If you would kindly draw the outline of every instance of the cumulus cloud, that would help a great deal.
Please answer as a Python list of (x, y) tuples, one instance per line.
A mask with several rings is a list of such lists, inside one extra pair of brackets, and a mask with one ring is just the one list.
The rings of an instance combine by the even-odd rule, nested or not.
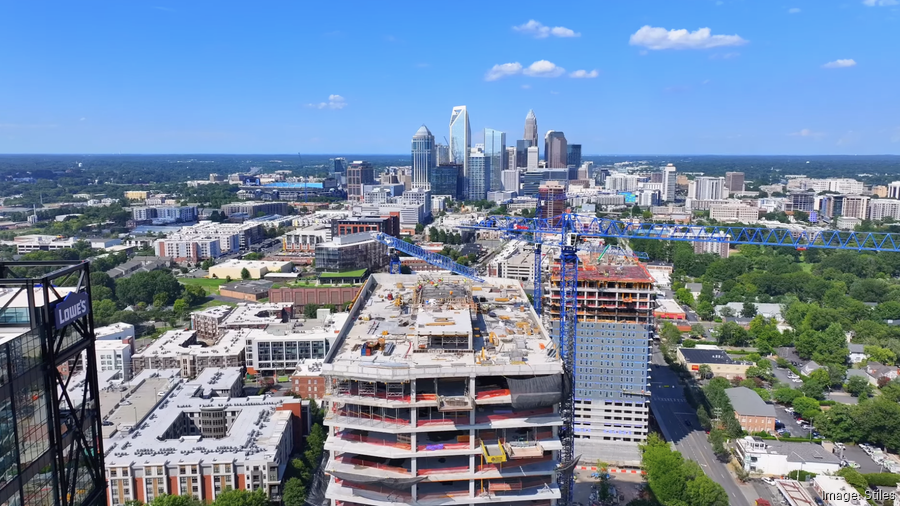
[(539, 39), (546, 38), (550, 36), (565, 38), (580, 37), (581, 34), (571, 29), (562, 26), (554, 27), (548, 27), (535, 20), (530, 20), (526, 23), (513, 27), (514, 30), (519, 32)]
[(863, 0), (863, 4), (867, 6), (872, 7), (878, 6), (878, 7), (898, 5), (898, 0)]
[(812, 138), (816, 138), (824, 136), (825, 134), (821, 132), (815, 132), (807, 128), (805, 128), (795, 132), (789, 134), (790, 136)]
[(598, 77), (599, 73), (597, 70), (593, 70), (589, 71), (585, 70), (577, 70), (569, 74), (569, 77), (574, 78), (594, 78)]
[(801, 9), (799, 8), (791, 8), (786, 11), (790, 14), (796, 14), (801, 12)]
[(840, 68), (844, 68), (856, 66), (858, 64), (852, 59), (840, 59), (826, 63), (821, 67), (829, 69)]
[(565, 69), (547, 60), (540, 60), (533, 63), (528, 67), (523, 70), (523, 74), (534, 77), (557, 77), (565, 73)]
[(307, 104), (307, 107), (315, 108), (320, 109), (334, 109), (336, 110), (343, 109), (347, 104), (345, 100), (342, 96), (335, 94), (330, 94), (327, 102), (313, 103)]
[(676, 29), (668, 30), (664, 28), (645, 25), (630, 37), (630, 45), (644, 47), (651, 50), (680, 49), (706, 49), (718, 47), (745, 45), (748, 41), (737, 35), (712, 35), (710, 28), (701, 28), (693, 32), (683, 29)]
[(519, 62), (500, 64), (495, 65), (486, 73), (485, 78), (486, 81), (494, 81), (507, 76), (516, 75), (522, 72), (523, 67)]

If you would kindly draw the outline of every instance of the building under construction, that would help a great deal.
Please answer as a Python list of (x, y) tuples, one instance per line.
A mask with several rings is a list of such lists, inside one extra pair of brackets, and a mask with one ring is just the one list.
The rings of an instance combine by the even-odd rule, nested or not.
[[(652, 278), (643, 265), (621, 254), (583, 263), (578, 269), (578, 318), (576, 344), (575, 427), (576, 455), (581, 454), (583, 463), (592, 463), (600, 460), (614, 466), (638, 467), (641, 460), (638, 445), (646, 440), (649, 429), (650, 389), (649, 362), (655, 293)], [(560, 307), (559, 272), (557, 267), (550, 275), (550, 290), (546, 293), (545, 309), (554, 336), (559, 335)]]
[(330, 453), (325, 468), (329, 478), (326, 496), (332, 506), (407, 504), (411, 505), (518, 504), (554, 506), (561, 496), (556, 481), (560, 425), (559, 404), (562, 397), (562, 365), (553, 343), (517, 281), (493, 278), (478, 283), (459, 276), (442, 273), (429, 276), (374, 274), (366, 281), (322, 367), (326, 388), (328, 436), (324, 448)]

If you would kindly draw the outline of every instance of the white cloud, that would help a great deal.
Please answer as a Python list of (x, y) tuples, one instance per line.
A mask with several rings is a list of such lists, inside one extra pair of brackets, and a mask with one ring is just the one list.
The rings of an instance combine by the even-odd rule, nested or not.
[(523, 84), (522, 86), (521, 84), (521, 88), (526, 90), (531, 88), (531, 85), (527, 84)]
[(745, 45), (748, 41), (737, 35), (712, 35), (710, 28), (701, 28), (693, 32), (683, 29), (677, 29), (668, 30), (664, 28), (645, 25), (630, 37), (630, 45), (644, 47), (651, 50), (678, 49), (707, 49), (717, 47)]
[(315, 108), (320, 109), (324, 109), (328, 108), (337, 110), (342, 109), (347, 106), (346, 100), (342, 96), (335, 94), (330, 94), (327, 102), (313, 103), (307, 104), (307, 107)]
[(569, 77), (574, 78), (594, 78), (598, 77), (599, 73), (597, 70), (593, 70), (589, 71), (585, 70), (577, 70), (569, 74)]
[(815, 132), (809, 129), (805, 128), (795, 132), (793, 132), (787, 135), (791, 136), (811, 138), (816, 138), (824, 136), (825, 134), (821, 132)]
[(540, 60), (533, 63), (528, 67), (523, 70), (523, 74), (534, 77), (557, 77), (565, 73), (565, 69), (556, 65), (550, 61), (544, 60)]
[(839, 59), (834, 61), (826, 63), (822, 67), (827, 69), (842, 68), (852, 67), (858, 64), (852, 59)]
[(799, 8), (791, 8), (786, 11), (790, 14), (796, 14), (801, 12), (801, 9)]
[(863, 4), (870, 7), (879, 6), (879, 7), (886, 6), (891, 6), (898, 5), (898, 0), (863, 0)]
[(736, 58), (740, 56), (740, 52), (730, 52), (726, 53), (716, 53), (712, 54), (709, 58), (715, 60), (722, 59), (726, 60)]
[(548, 27), (535, 20), (530, 20), (526, 23), (513, 27), (514, 30), (540, 39), (552, 36), (564, 38), (580, 37), (581, 34), (571, 29), (562, 26), (554, 27)]
[(499, 64), (495, 65), (486, 73), (485, 78), (486, 81), (494, 81), (507, 76), (516, 75), (522, 72), (522, 65), (517, 62), (511, 63)]

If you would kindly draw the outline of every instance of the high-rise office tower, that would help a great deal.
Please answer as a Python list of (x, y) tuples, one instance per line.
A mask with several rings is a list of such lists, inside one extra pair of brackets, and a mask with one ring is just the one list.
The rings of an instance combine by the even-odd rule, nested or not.
[[(3, 263), (0, 284), (0, 319), (4, 325), (0, 339), (0, 504), (20, 506), (90, 506), (107, 504), (103, 443), (104, 438), (98, 382), (98, 365), (89, 288), (90, 263), (77, 261), (61, 261), (38, 267), (33, 264)], [(35, 275), (35, 269), (47, 274)]]
[(538, 168), (539, 156), (539, 150), (537, 146), (532, 146), (527, 149), (527, 157), (526, 168), (529, 170), (535, 170)]
[(689, 183), (688, 197), (697, 200), (720, 200), (728, 196), (725, 187), (725, 178), (719, 177), (698, 177)]
[(573, 165), (576, 169), (580, 167), (582, 163), (581, 144), (567, 144), (567, 166), (572, 167)]
[(330, 160), (332, 164), (332, 173), (344, 173), (346, 169), (346, 158), (334, 158)]
[(450, 157), (449, 146), (444, 144), (437, 143), (435, 146), (435, 165), (450, 164)]
[(441, 164), (431, 169), (428, 178), (429, 184), (431, 188), (431, 194), (436, 196), (443, 195), (448, 195), (454, 199), (459, 199), (462, 193), (461, 185), (462, 179), (461, 175), (462, 171), (462, 164)]
[(725, 177), (725, 186), (729, 193), (735, 193), (744, 191), (745, 178), (743, 172), (726, 172)]
[(567, 143), (563, 132), (550, 130), (545, 137), (545, 150), (544, 157), (547, 168), (567, 168)]
[(491, 160), (490, 181), (490, 186), (489, 191), (500, 191), (502, 187), (501, 175), (502, 171), (506, 169), (506, 133), (494, 129), (484, 128), (484, 154)]
[(471, 148), (469, 156), (469, 176), (467, 179), (467, 194), (466, 198), (470, 200), (485, 200), (491, 183), (490, 175), (491, 171), (491, 158), (489, 158), (482, 148)]
[(502, 174), (502, 183), (504, 191), (512, 191), (519, 192), (520, 188), (519, 182), (520, 180), (520, 171), (518, 168), (512, 169), (504, 170)]
[[(450, 163), (463, 164), (463, 182), (467, 181), (469, 169), (468, 168), (468, 162), (471, 145), (471, 134), (468, 115), (466, 106), (458, 106), (453, 108), (451, 115), (450, 126), (450, 143), (449, 147), (450, 153)], [(464, 189), (468, 189), (468, 184), (464, 183)]]
[(362, 202), (364, 195), (363, 190), (363, 186), (369, 184), (374, 184), (375, 180), (374, 175), (374, 169), (371, 163), (366, 161), (353, 161), (347, 169), (348, 193), (348, 200), (356, 202)]
[(538, 146), (538, 133), (536, 117), (533, 111), (530, 109), (525, 121), (524, 140), (526, 141), (530, 141), (530, 145), (525, 147)]
[(677, 175), (676, 167), (671, 163), (662, 169), (663, 175), (663, 186), (662, 197), (665, 201), (672, 202), (675, 200), (675, 194)]
[(506, 165), (505, 163), (506, 170), (513, 169), (517, 168), (517, 154), (515, 146), (507, 146), (506, 151), (507, 155), (506, 156)]
[(411, 149), (412, 159), (412, 188), (427, 188), (427, 182), (428, 170), (436, 165), (435, 160), (434, 137), (425, 125), (422, 125), (415, 134), (412, 139), (412, 145)]
[(528, 165), (528, 147), (536, 146), (529, 140), (517, 140), (516, 143), (516, 158), (515, 165), (509, 168), (520, 168), (525, 169)]

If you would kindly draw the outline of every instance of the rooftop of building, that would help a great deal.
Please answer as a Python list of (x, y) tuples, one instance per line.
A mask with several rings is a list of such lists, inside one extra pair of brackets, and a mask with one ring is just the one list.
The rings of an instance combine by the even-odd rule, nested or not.
[[(425, 275), (396, 275), (377, 273), (369, 277), (372, 290), (365, 298), (332, 350), (323, 369), (325, 374), (344, 374), (360, 377), (419, 377), (462, 376), (470, 374), (557, 374), (561, 372), (561, 364), (554, 351), (554, 345), (528, 301), (524, 291), (517, 281), (497, 278), (476, 282), (448, 273)], [(474, 313), (479, 303), (482, 311)]]
[(129, 330), (133, 332), (134, 328), (134, 325), (122, 322), (117, 322), (101, 327), (95, 327), (95, 336), (99, 338), (109, 335), (115, 334), (120, 332), (129, 331)]
[(212, 268), (256, 268), (281, 269), (291, 262), (279, 261), (255, 260), (247, 260), (231, 259), (215, 265)]
[(687, 362), (694, 364), (735, 364), (736, 362), (729, 357), (725, 351), (716, 347), (699, 347), (695, 348), (680, 348), (678, 349)]
[(371, 232), (358, 232), (358, 233), (336, 236), (330, 241), (318, 244), (317, 247), (339, 247), (353, 245), (374, 240)]
[(119, 350), (127, 348), (130, 349), (131, 345), (129, 343), (117, 340), (95, 340), (95, 348), (97, 351), (108, 350)]
[(681, 306), (673, 299), (658, 298), (656, 300), (658, 305), (657, 310), (658, 312), (673, 313), (679, 313), (684, 314), (685, 312)]
[(770, 404), (765, 403), (756, 392), (746, 387), (727, 388), (725, 392), (729, 399), (733, 408), (739, 415), (748, 416), (761, 416), (774, 418), (777, 416), (774, 407)]
[(146, 357), (176, 357), (188, 354), (196, 356), (211, 355), (219, 355), (232, 356), (240, 353), (245, 348), (245, 341), (244, 330), (239, 329), (226, 331), (213, 345), (187, 344), (191, 339), (196, 338), (196, 331), (190, 330), (175, 330), (169, 331), (150, 343), (146, 348), (134, 355), (135, 360)]
[(241, 281), (225, 284), (220, 286), (220, 290), (223, 290), (254, 295), (262, 293), (267, 293), (274, 283), (272, 281), (262, 280), (250, 280), (246, 281)]
[(285, 319), (284, 309), (292, 309), (292, 302), (285, 302), (281, 303), (239, 303), (233, 308), (228, 313), (223, 321), (224, 326), (232, 325), (236, 326), (261, 325), (280, 322)]
[[(120, 400), (118, 408), (106, 419), (114, 425), (103, 428), (110, 430), (111, 434), (104, 434), (105, 466), (116, 466), (184, 463), (215, 462), (228, 463), (249, 458), (261, 462), (274, 462), (279, 441), (290, 423), (291, 411), (278, 411), (277, 408), (287, 403), (301, 402), (288, 397), (255, 396), (234, 398), (220, 397), (203, 398), (210, 388), (198, 380), (187, 381), (179, 376), (175, 370), (162, 371), (145, 371), (127, 385), (129, 395)], [(171, 439), (162, 439), (172, 424), (185, 413), (211, 410), (235, 412), (236, 416), (222, 438), (186, 435)], [(229, 377), (234, 375), (220, 369), (211, 371), (204, 378), (209, 382), (219, 373)], [(219, 377), (216, 382), (226, 386), (227, 378)], [(145, 373), (158, 374), (154, 377), (146, 376)]]
[[(645, 267), (640, 264), (598, 264), (583, 268), (579, 268), (578, 273), (578, 281), (599, 280), (633, 282), (653, 283), (653, 279), (650, 275)], [(558, 269), (553, 272), (554, 279), (559, 277)]]

